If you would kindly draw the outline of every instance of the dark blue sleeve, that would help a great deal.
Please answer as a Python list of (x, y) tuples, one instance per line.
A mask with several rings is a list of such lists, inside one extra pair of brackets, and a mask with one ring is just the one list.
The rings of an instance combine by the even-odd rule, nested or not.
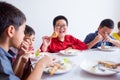
[(21, 80), (16, 76), (15, 75), (13, 71), (12, 66), (12, 65), (8, 58), (6, 56), (2, 55), (0, 55), (0, 80)]
[(95, 37), (96, 36), (92, 34), (88, 34), (84, 40), (84, 41), (86, 44), (92, 41)]

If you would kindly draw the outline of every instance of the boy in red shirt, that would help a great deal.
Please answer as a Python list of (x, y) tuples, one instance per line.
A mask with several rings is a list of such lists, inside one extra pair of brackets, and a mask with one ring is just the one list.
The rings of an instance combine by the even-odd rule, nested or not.
[(42, 52), (43, 51), (52, 52), (52, 53), (55, 52), (60, 52), (58, 51), (66, 49), (70, 47), (73, 49), (83, 50), (87, 49), (87, 45), (85, 43), (74, 37), (72, 35), (66, 34), (68, 27), (68, 22), (67, 18), (61, 15), (60, 15), (56, 17), (55, 17), (53, 21), (54, 34), (55, 32), (57, 36), (53, 38), (48, 36), (44, 36), (42, 37), (43, 41), (43, 42), (40, 48)]

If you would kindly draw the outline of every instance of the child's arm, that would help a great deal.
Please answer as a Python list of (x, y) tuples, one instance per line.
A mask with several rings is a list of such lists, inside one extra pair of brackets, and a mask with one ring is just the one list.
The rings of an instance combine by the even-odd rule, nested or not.
[(25, 66), (28, 61), (29, 58), (28, 45), (27, 43), (23, 41), (21, 44), (20, 49), (19, 47), (18, 53), (16, 59), (13, 64), (13, 70), (16, 76), (18, 76), (20, 79), (22, 77)]
[(43, 36), (42, 38), (43, 42), (41, 47), (41, 51), (45, 52), (46, 50), (47, 52), (48, 46), (49, 46), (51, 42), (51, 38), (47, 36)]
[(51, 58), (47, 56), (45, 56), (40, 60), (39, 60), (37, 64), (36, 64), (34, 69), (27, 79), (28, 80), (40, 80), (44, 70), (46, 66), (49, 66), (52, 62)]
[(19, 76), (17, 77), (21, 78), (26, 64), (28, 60), (29, 59), (24, 58), (24, 56), (19, 54), (18, 54), (16, 59), (14, 63), (13, 64), (13, 70), (16, 76)]
[(114, 39), (111, 39), (107, 41), (110, 42), (115, 45), (115, 46), (120, 47), (120, 41)]
[(98, 34), (92, 41), (87, 44), (89, 50), (91, 48), (99, 42), (103, 40), (103, 38), (98, 32)]

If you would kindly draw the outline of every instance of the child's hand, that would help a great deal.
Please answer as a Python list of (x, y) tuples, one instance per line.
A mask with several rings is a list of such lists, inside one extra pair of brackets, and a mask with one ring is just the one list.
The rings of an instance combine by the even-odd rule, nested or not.
[(50, 55), (45, 55), (43, 58), (38, 61), (37, 65), (40, 66), (42, 65), (44, 68), (49, 66), (53, 64), (54, 60), (55, 60), (54, 57), (48, 56)]
[(44, 46), (49, 46), (51, 42), (51, 38), (47, 36), (44, 36), (42, 37), (43, 43)]
[(51, 42), (51, 38), (47, 36), (43, 36), (42, 38), (43, 42), (42, 49), (40, 50), (45, 51), (46, 51)]
[(111, 41), (111, 39), (109, 35), (105, 34), (105, 36), (104, 41), (109, 42)]
[(102, 35), (98, 33), (98, 34), (95, 38), (94, 40), (97, 42), (99, 42), (103, 40), (103, 39)]
[(18, 54), (23, 55), (24, 54), (28, 54), (29, 48), (29, 43), (25, 41), (23, 41), (20, 46), (18, 50)]

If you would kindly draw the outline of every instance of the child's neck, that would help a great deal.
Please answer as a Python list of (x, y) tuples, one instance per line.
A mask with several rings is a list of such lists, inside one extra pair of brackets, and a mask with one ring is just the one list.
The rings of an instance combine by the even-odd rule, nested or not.
[(2, 40), (0, 40), (0, 47), (4, 49), (6, 51), (10, 50), (9, 49), (9, 47), (8, 42), (6, 42)]
[(59, 37), (59, 40), (63, 42), (64, 42), (65, 37)]

